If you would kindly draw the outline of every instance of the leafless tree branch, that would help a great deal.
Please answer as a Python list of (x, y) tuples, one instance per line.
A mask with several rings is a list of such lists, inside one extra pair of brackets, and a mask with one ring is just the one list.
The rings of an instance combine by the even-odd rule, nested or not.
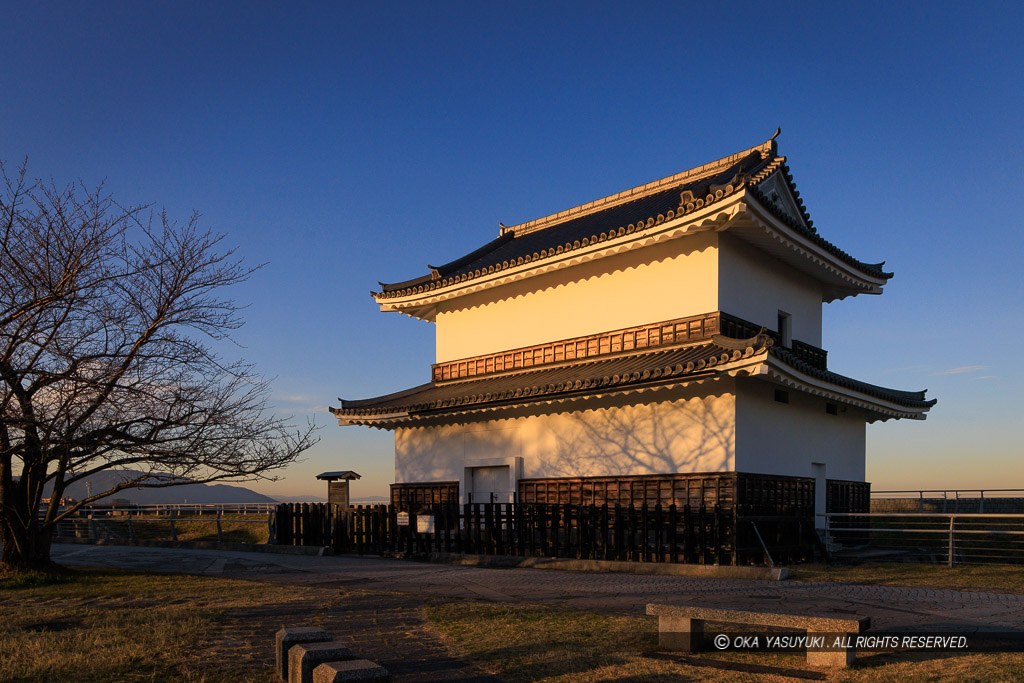
[[(224, 236), (200, 229), (198, 213), (179, 225), (163, 213), (155, 216), (145, 207), (122, 207), (102, 190), (28, 182), (24, 165), (11, 177), (0, 162), (0, 333), (0, 538), (4, 563), (23, 567), (48, 563), (51, 526), (78, 507), (126, 488), (259, 478), (288, 464), (315, 442), (313, 426), (297, 428), (267, 411), (268, 385), (250, 364), (225, 362), (209, 344), (228, 339), (242, 324), (237, 303), (223, 296), (224, 289), (247, 280), (259, 267), (246, 267), (233, 250), (224, 248)], [(104, 470), (130, 468), (146, 473), (62, 510), (57, 505), (68, 485)], [(37, 514), (46, 486), (53, 489), (43, 518)]]

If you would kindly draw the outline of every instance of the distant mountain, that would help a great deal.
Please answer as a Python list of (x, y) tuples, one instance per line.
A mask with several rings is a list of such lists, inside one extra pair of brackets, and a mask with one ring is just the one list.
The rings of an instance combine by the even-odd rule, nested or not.
[[(256, 492), (244, 487), (234, 485), (189, 483), (179, 485), (157, 488), (138, 487), (125, 489), (100, 501), (98, 503), (111, 502), (114, 498), (127, 500), (134, 504), (227, 503), (275, 503), (275, 499)], [(93, 494), (108, 490), (118, 483), (141, 476), (141, 472), (126, 470), (109, 470), (94, 474), (84, 480), (74, 483), (67, 488), (64, 495), (79, 501), (88, 496), (90, 489)]]
[(327, 498), (323, 496), (313, 495), (297, 495), (289, 496), (275, 495), (274, 497), (277, 502), (286, 503), (318, 502), (327, 502)]
[[(301, 495), (287, 496), (277, 495), (275, 497), (278, 502), (286, 503), (321, 502), (327, 502), (327, 498), (323, 496), (313, 495)], [(357, 504), (383, 502), (388, 502), (389, 498), (382, 496), (364, 496), (350, 500), (353, 504)]]

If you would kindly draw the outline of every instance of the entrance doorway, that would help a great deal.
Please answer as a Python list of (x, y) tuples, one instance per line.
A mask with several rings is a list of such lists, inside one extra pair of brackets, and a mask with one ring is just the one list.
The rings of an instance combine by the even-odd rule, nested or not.
[(512, 502), (512, 493), (509, 489), (510, 479), (510, 469), (508, 465), (488, 466), (468, 468), (469, 497), (468, 502), (475, 503), (507, 503)]
[(509, 457), (468, 459), (464, 464), (459, 484), (462, 503), (513, 503), (516, 499), (519, 480), (523, 478), (523, 458), (518, 456)]

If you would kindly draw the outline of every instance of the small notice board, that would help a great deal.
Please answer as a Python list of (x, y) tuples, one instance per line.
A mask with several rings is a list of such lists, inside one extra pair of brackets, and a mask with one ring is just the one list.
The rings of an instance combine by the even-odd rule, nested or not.
[(417, 533), (434, 533), (435, 529), (434, 520), (434, 515), (417, 515)]

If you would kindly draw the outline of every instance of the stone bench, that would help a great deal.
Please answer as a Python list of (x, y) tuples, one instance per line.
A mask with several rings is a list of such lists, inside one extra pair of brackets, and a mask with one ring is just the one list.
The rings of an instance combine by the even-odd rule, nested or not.
[(391, 676), (387, 669), (371, 661), (363, 659), (323, 663), (313, 670), (313, 683), (340, 683), (356, 681), (362, 682), (387, 683), (391, 682)]
[(825, 636), (825, 645), (821, 647), (807, 647), (807, 664), (814, 666), (846, 667), (855, 660), (855, 648), (851, 645), (835, 642), (839, 636), (854, 636), (870, 628), (870, 618), (837, 618), (821, 616), (757, 612), (659, 604), (647, 604), (646, 615), (659, 617), (659, 646), (664, 649), (696, 652), (701, 648), (705, 621), (753, 626), (803, 630), (808, 637)]

